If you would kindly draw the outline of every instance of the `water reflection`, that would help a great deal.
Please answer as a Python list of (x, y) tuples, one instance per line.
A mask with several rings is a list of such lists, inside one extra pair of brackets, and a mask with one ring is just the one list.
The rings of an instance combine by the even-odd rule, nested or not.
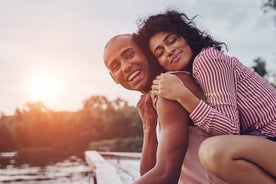
[[(65, 159), (48, 160), (42, 159), (44, 163), (38, 162), (39, 163), (31, 162), (26, 162), (26, 160), (19, 159), (18, 155), (13, 157), (8, 157), (4, 158), (3, 155), (0, 159), (0, 183), (19, 184), (64, 184), (93, 184), (93, 179), (92, 175), (91, 170), (88, 166), (83, 159), (76, 156), (72, 156)], [(35, 160), (38, 161), (37, 157)]]

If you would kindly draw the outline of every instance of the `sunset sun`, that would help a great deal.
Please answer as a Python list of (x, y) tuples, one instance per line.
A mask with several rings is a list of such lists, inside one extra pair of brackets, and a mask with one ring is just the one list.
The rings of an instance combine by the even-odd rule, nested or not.
[(44, 101), (46, 101), (45, 102), (54, 100), (59, 97), (60, 94), (61, 96), (61, 83), (59, 79), (57, 77), (50, 73), (40, 73), (31, 76), (28, 83), (28, 92), (31, 97), (37, 100)]

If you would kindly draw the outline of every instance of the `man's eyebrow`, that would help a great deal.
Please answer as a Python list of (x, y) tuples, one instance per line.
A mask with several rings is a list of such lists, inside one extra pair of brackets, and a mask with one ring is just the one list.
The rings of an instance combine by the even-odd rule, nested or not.
[[(174, 34), (172, 33), (170, 33), (166, 35), (162, 42), (166, 42), (167, 39), (172, 35)], [(160, 47), (161, 46), (157, 46), (154, 50), (153, 53), (155, 53)]]
[(126, 48), (125, 51), (124, 49), (120, 55), (122, 56), (126, 55), (129, 51), (133, 50), (133, 48)]
[[(125, 57), (123, 56), (127, 55), (128, 52), (134, 49), (132, 48), (127, 48), (121, 52), (120, 55), (121, 57)], [(115, 62), (116, 64), (116, 61), (118, 60), (114, 59), (110, 61), (108, 66), (110, 69)]]

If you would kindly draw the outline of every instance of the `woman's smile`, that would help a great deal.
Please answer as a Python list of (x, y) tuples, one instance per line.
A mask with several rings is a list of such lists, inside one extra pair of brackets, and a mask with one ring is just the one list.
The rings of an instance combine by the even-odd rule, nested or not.
[(175, 62), (179, 61), (180, 57), (181, 59), (182, 51), (175, 51), (177, 52), (173, 55), (172, 56), (169, 63), (170, 64), (177, 63)]

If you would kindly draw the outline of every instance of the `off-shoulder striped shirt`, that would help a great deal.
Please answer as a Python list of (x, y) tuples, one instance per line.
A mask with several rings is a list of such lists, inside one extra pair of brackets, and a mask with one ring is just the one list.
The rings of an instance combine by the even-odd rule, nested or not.
[(276, 89), (270, 83), (260, 76), (252, 69), (245, 66), (235, 57), (230, 57), (217, 50), (214, 48), (206, 48), (199, 53), (195, 59), (193, 65), (193, 75), (196, 81), (202, 88), (207, 99), (207, 103), (201, 101), (196, 108), (190, 115), (195, 125), (209, 133), (214, 135), (231, 134), (246, 134), (249, 132), (256, 131), (266, 136), (276, 137)]

